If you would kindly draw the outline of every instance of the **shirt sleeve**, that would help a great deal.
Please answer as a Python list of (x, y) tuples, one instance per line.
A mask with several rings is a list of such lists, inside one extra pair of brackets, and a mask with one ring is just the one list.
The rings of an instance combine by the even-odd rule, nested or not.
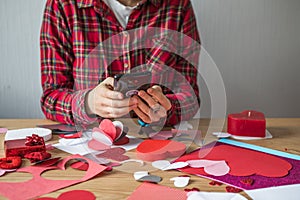
[(46, 117), (46, 118), (66, 124), (75, 125), (77, 120), (81, 124), (94, 122), (97, 119), (93, 117), (89, 117), (85, 112), (84, 105), (84, 100), (85, 96), (89, 90), (74, 91), (73, 66), (74, 58), (72, 47), (72, 40), (71, 42), (72, 35), (67, 19), (64, 13), (63, 7), (59, 4), (57, 0), (48, 0), (44, 12), (40, 36), (40, 46), (41, 68), (41, 81), (43, 92), (41, 99), (41, 108)]
[(187, 37), (180, 38), (182, 50), (181, 51), (184, 56), (178, 58), (175, 67), (178, 72), (179, 70), (181, 74), (189, 84), (188, 85), (177, 79), (177, 85), (176, 85), (178, 93), (169, 94), (165, 95), (171, 100), (172, 108), (168, 112), (168, 116), (166, 122), (167, 125), (173, 125), (177, 124), (181, 121), (190, 120), (198, 111), (200, 107), (200, 102), (199, 89), (197, 83), (197, 79), (198, 71), (197, 69), (199, 61), (200, 51), (201, 46), (200, 37), (198, 31), (195, 17), (193, 9), (191, 2), (187, 0), (187, 5), (185, 6), (185, 10), (180, 30), (180, 34), (181, 33)]

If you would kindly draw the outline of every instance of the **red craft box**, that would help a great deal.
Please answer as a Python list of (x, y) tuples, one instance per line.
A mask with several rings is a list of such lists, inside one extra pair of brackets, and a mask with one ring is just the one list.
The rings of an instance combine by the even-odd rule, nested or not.
[(4, 145), (6, 157), (13, 156), (18, 156), (23, 157), (27, 154), (33, 152), (42, 152), (46, 151), (44, 140), (42, 138), (42, 144), (35, 145), (29, 146), (25, 145), (26, 139), (19, 139), (17, 140), (11, 140), (5, 141)]

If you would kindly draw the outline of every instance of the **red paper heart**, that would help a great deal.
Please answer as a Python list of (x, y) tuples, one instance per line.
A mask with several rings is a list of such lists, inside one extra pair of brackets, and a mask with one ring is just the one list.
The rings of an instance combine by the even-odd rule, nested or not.
[(186, 148), (185, 144), (176, 141), (170, 140), (145, 140), (136, 148), (137, 156), (138, 158), (143, 160), (148, 161), (162, 160), (168, 158), (177, 157), (181, 155), (185, 152)]
[(112, 138), (112, 142), (113, 141), (117, 138), (117, 131), (112, 121), (108, 119), (103, 119), (100, 124), (99, 127), (102, 132), (108, 135)]
[[(78, 199), (91, 200), (95, 200), (96, 198), (94, 194), (88, 191), (84, 190), (74, 190), (66, 192), (65, 192), (58, 196), (57, 200), (71, 200)], [(47, 197), (42, 197), (40, 198), (35, 199), (37, 200), (54, 200), (57, 198)]]
[(119, 145), (124, 145), (129, 143), (129, 138), (125, 136), (121, 138), (114, 142), (113, 144), (118, 146)]
[[(219, 145), (212, 148), (211, 151), (202, 159), (215, 160), (225, 160), (230, 168), (229, 174), (235, 176), (250, 176), (255, 174), (267, 177), (283, 177), (287, 175), (292, 167), (290, 163), (278, 157), (265, 153), (239, 147), (227, 145)], [(176, 160), (177, 162), (190, 160), (202, 158), (197, 151), (190, 154), (182, 156), (182, 157)], [(179, 170), (189, 173), (194, 174), (207, 175), (203, 169), (195, 169), (189, 167)]]
[(264, 114), (260, 112), (249, 110), (247, 110), (240, 113), (233, 114), (229, 114), (228, 117), (228, 128), (227, 132), (233, 135), (239, 136), (258, 137), (265, 137), (266, 126), (266, 122)]

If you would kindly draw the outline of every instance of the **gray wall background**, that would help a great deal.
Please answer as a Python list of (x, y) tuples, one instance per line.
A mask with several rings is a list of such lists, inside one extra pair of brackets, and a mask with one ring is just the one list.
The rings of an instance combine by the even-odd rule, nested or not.
[[(255, 109), (264, 112), (267, 117), (300, 117), (300, 89), (300, 0), (192, 0), (196, 14), (203, 45), (218, 67), (223, 78), (227, 97), (227, 113), (239, 112), (245, 109)], [(39, 62), (39, 33), (45, 0), (1, 0), (0, 11), (0, 118), (43, 118), (40, 108), (39, 98), (41, 94)], [(205, 84), (201, 82), (201, 93), (202, 101), (201, 116), (207, 118), (210, 114), (210, 98)]]

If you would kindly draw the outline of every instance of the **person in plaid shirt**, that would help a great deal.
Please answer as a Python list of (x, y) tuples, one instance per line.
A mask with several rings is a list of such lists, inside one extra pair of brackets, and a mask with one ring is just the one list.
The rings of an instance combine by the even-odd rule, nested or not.
[[(78, 123), (83, 124), (90, 124), (105, 118), (118, 118), (133, 112), (145, 123), (164, 121), (165, 125), (174, 125), (183, 120), (188, 120), (193, 117), (198, 110), (200, 104), (199, 91), (197, 84), (197, 69), (200, 40), (193, 10), (190, 0), (47, 0), (42, 23), (40, 38), (41, 62), (41, 80), (43, 91), (41, 102), (42, 110), (47, 118), (61, 123), (73, 125)], [(140, 28), (154, 28), (162, 30), (170, 30), (176, 32), (196, 41), (197, 45), (191, 45), (185, 38), (182, 42), (178, 36), (171, 38), (165, 35), (165, 38), (177, 45), (177, 43), (181, 43), (180, 47), (174, 49), (182, 48), (188, 55), (193, 54), (194, 58), (192, 63), (185, 58), (169, 51), (163, 51), (159, 47), (123, 50), (123, 55), (118, 57), (104, 67), (99, 62), (104, 63), (102, 53), (97, 64), (87, 64), (94, 49), (99, 48), (99, 44), (109, 40), (106, 50), (113, 51), (114, 47), (122, 45), (126, 37), (127, 47), (131, 45), (145, 34)], [(149, 89), (139, 91), (137, 95), (127, 98), (121, 93), (114, 90), (114, 75), (122, 73), (129, 73), (137, 67), (147, 64), (155, 68), (160, 69), (159, 65), (167, 65), (171, 70), (164, 70), (152, 75), (152, 85)], [(109, 39), (121, 34), (123, 39)], [(183, 78), (182, 80), (175, 75), (179, 73)], [(187, 82), (189, 87), (182, 83)], [(138, 42), (143, 43), (143, 38)]]

